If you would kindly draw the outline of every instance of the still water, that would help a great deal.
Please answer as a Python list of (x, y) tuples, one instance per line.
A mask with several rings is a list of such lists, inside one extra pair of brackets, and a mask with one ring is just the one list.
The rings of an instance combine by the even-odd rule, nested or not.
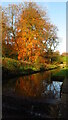
[(56, 99), (60, 98), (60, 93), (61, 85), (64, 83), (60, 81), (59, 82), (57, 77), (57, 81), (53, 81), (51, 78), (52, 74), (55, 72), (56, 72), (56, 70), (54, 71), (47, 71), (43, 72), (34, 74), (27, 76), (22, 76), (18, 78), (10, 79), (9, 79), (7, 83), (6, 81), (3, 85), (3, 93), (8, 94), (13, 94), (19, 96), (29, 97), (40, 98), (44, 97), (45, 98), (51, 98)]
[[(47, 71), (43, 72), (30, 75), (26, 76), (21, 76), (17, 78), (6, 80), (8, 81), (4, 80), (3, 85), (2, 91), (3, 95), (12, 96), (16, 96), (22, 99), (22, 98), (26, 98), (28, 100), (26, 101), (19, 101), (16, 103), (14, 99), (13, 98), (13, 97), (9, 99), (9, 97), (5, 98), (4, 96), (3, 101), (3, 116), (5, 116), (5, 117), (9, 115), (11, 117), (16, 115), (20, 120), (20, 115), (24, 120), (25, 114), (27, 118), (29, 116), (36, 117), (46, 118), (49, 117), (53, 117), (55, 118), (62, 117), (62, 115), (61, 108), (62, 108), (60, 104), (53, 104), (56, 103), (55, 100), (59, 100), (60, 98), (60, 93), (61, 87), (63, 83), (64, 82), (60, 82), (64, 80), (62, 80), (58, 81), (58, 76), (56, 82), (55, 80), (53, 81), (52, 77), (51, 77), (53, 73), (57, 72), (58, 71), (60, 70), (50, 70), (52, 71)], [(47, 102), (48, 102), (49, 99), (50, 103), (47, 103), (44, 101), (47, 100)], [(29, 99), (32, 100), (31, 102), (28, 102)], [(39, 99), (40, 101), (41, 99), (41, 103), (39, 103)], [(38, 100), (38, 101), (34, 101), (34, 103), (33, 100)], [(22, 107), (20, 111), (19, 108), (21, 107)], [(25, 113), (21, 111), (26, 111)], [(6, 102), (5, 100), (6, 98)], [(17, 111), (16, 109), (17, 107)], [(21, 104), (23, 105), (20, 105)], [(14, 114), (11, 114), (12, 113)]]

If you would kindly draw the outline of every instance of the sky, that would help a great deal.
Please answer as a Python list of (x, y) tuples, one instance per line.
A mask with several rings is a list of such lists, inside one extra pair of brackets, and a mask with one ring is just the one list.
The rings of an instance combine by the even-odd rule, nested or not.
[[(58, 30), (57, 35), (59, 39), (59, 44), (57, 48), (56, 49), (57, 51), (58, 49), (60, 53), (66, 52), (66, 2), (37, 2), (37, 3), (41, 8), (42, 6), (42, 8), (44, 11), (47, 10), (47, 14), (50, 19), (51, 23), (55, 24), (57, 26)], [(8, 4), (8, 2), (6, 2), (4, 3), (3, 1), (2, 6), (7, 6)]]
[(49, 17), (51, 22), (57, 26), (58, 30), (57, 34), (59, 38), (59, 44), (57, 48), (58, 51), (59, 49), (60, 53), (67, 51), (66, 50), (66, 3), (64, 2), (48, 2), (44, 3), (38, 3), (39, 5), (43, 7), (44, 10), (47, 10), (48, 17)]

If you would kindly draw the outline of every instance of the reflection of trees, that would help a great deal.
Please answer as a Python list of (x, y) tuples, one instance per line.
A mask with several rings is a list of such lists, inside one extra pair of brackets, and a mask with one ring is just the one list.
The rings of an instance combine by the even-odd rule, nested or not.
[(21, 78), (23, 77), (19, 78), (19, 79), (16, 83), (16, 89), (17, 93), (24, 94), (22, 95), (29, 96), (39, 96), (40, 94), (41, 89), (40, 85), (40, 81), (37, 80), (37, 82), (35, 78), (35, 82), (33, 76), (29, 76), (31, 77), (27, 77), (29, 78), (25, 80), (25, 78)]
[(27, 96), (38, 97), (42, 96), (46, 98), (59, 98), (60, 96), (60, 89), (61, 83), (59, 82), (53, 82), (55, 81), (52, 82), (50, 78), (51, 78), (50, 72), (45, 72), (45, 74), (43, 73), (39, 74), (41, 73), (31, 75), (29, 76), (24, 76), (19, 78), (16, 82), (16, 84), (15, 89), (17, 94)]
[(37, 96), (36, 97), (42, 96), (41, 95), (44, 90), (44, 87), (42, 79), (44, 80), (47, 79), (46, 82), (48, 79), (48, 75), (49, 77), (50, 72), (45, 72), (45, 74), (43, 73), (39, 74), (41, 73), (38, 73), (33, 75), (21, 77), (17, 80), (16, 84), (16, 88), (15, 89), (18, 94), (21, 94), (27, 96), (35, 96), (33, 97)]
[(29, 96), (39, 97), (52, 98), (59, 98), (60, 96), (60, 89), (62, 82), (54, 82), (53, 80), (53, 83), (50, 79), (51, 76), (49, 70), (48, 72), (44, 72), (35, 74), (28, 76), (24, 76), (19, 78), (13, 82), (12, 80), (11, 82), (9, 81), (5, 88), (8, 88), (8, 92), (10, 90), (11, 93), (12, 89), (16, 94), (26, 96), (26, 97)]

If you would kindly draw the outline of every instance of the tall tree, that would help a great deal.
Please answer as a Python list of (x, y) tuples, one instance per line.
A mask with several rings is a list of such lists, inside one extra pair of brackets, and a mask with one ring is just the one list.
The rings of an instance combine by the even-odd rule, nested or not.
[[(52, 43), (53, 44), (55, 40), (54, 34), (55, 34), (53, 30), (52, 30), (54, 27), (49, 21), (47, 17), (47, 16), (46, 12), (40, 10), (38, 6), (34, 3), (30, 3), (32, 2), (25, 4), (24, 10), (23, 8), (20, 18), (20, 19), (17, 26), (17, 32), (16, 43), (15, 45), (18, 52), (18, 59), (20, 59), (32, 61), (36, 61), (39, 56), (44, 52), (46, 52), (46, 51), (49, 38)], [(53, 42), (52, 40), (53, 38)]]
[(13, 54), (18, 54), (18, 59), (21, 60), (19, 59), (35, 62), (38, 60), (39, 56), (41, 60), (42, 56), (48, 52), (49, 54), (54, 50), (57, 45), (57, 29), (54, 25), (50, 23), (49, 19), (48, 19), (46, 11), (45, 12), (38, 7), (37, 4), (30, 2), (29, 3), (19, 4), (20, 5), (15, 4), (11, 4), (7, 7), (2, 9), (2, 30), (3, 36), (2, 41), (3, 39), (3, 45), (5, 49), (3, 49), (3, 53), (5, 52), (11, 56)]
[(5, 41), (7, 38), (7, 27), (8, 29), (7, 24), (7, 18), (4, 13), (4, 11), (2, 11), (2, 55), (5, 56), (7, 47), (6, 45), (6, 41)]
[(7, 56), (11, 57), (14, 53), (14, 55), (17, 54), (15, 49), (14, 48), (16, 33), (16, 22), (18, 22), (19, 18), (19, 13), (22, 11), (18, 9), (22, 8), (22, 5), (20, 4), (18, 5), (14, 4), (10, 4), (6, 7), (3, 7), (2, 10), (2, 45), (3, 45), (2, 49), (3, 47), (2, 52), (3, 56)]

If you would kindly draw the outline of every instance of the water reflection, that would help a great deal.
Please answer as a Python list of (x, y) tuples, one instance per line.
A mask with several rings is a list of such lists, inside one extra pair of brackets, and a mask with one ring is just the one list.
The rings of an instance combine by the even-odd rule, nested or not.
[[(47, 95), (49, 99), (50, 98), (54, 98), (52, 99), (56, 98), (60, 98), (60, 96), (61, 92), (60, 94), (61, 86), (63, 83), (64, 82), (60, 82), (52, 81), (52, 83), (50, 84), (48, 84), (44, 82), (42, 83), (45, 85), (45, 89), (43, 93), (41, 94), (45, 96)], [(46, 86), (46, 84), (47, 84), (47, 85)]]
[[(10, 79), (6, 82), (3, 85), (3, 90), (2, 88), (3, 92), (2, 93), (6, 95), (7, 94), (11, 96), (15, 96), (13, 95), (24, 97), (22, 98), (32, 98), (30, 97), (35, 98), (43, 98), (43, 99), (38, 99), (38, 101), (34, 102), (36, 101), (33, 102), (33, 99), (31, 99), (32, 101), (29, 102), (29, 99), (27, 99), (28, 101), (28, 102), (26, 101), (24, 102), (24, 99), (20, 99), (23, 100), (23, 101), (21, 101), (23, 111), (24, 111), (24, 109), (28, 112), (29, 110), (30, 115), (37, 116), (41, 116), (42, 118), (47, 116), (48, 117), (60, 117), (61, 114), (60, 109), (60, 105), (58, 104), (52, 104), (53, 102), (52, 100), (54, 99), (59, 99), (60, 97), (60, 90), (63, 83), (64, 82), (59, 82), (57, 77), (57, 81), (53, 81), (51, 78), (52, 72), (55, 72), (53, 71), (46, 71), (48, 72), (44, 72), (31, 75), (27, 76), (23, 76), (18, 78)], [(15, 105), (13, 98), (10, 100), (9, 98), (7, 101), (7, 105), (11, 107), (13, 104), (13, 107), (15, 107), (19, 104), (18, 103), (17, 101), (16, 106)], [(45, 102), (45, 100), (50, 100), (50, 102), (48, 103)], [(41, 104), (40, 105), (39, 100), (40, 100), (41, 100)], [(21, 107), (20, 105), (19, 108)], [(24, 114), (23, 112), (21, 113)], [(57, 100), (53, 100), (55, 101)], [(12, 104), (10, 104), (11, 102)], [(26, 115), (27, 117), (27, 114)]]
[[(49, 74), (50, 74), (50, 72), (47, 72), (46, 74), (42, 73), (41, 74), (38, 73), (38, 74), (34, 74), (29, 76), (20, 77), (16, 82), (15, 90), (17, 90), (15, 91), (18, 95), (30, 96), (30, 97), (41, 97), (43, 91), (44, 91), (45, 86), (43, 85), (43, 79), (47, 79), (46, 81), (51, 82), (49, 81), (50, 80), (50, 77)], [(48, 78), (48, 79), (47, 78)]]
[(60, 97), (60, 90), (62, 83), (63, 82), (52, 81), (51, 78), (52, 72), (50, 71), (46, 71), (48, 72), (44, 72), (31, 75), (27, 76), (20, 77), (14, 80), (10, 80), (3, 86), (3, 90), (4, 92), (13, 93), (19, 96), (32, 97), (37, 97), (35, 98), (39, 97), (38, 98), (42, 97), (49, 98), (56, 98), (56, 99)]

